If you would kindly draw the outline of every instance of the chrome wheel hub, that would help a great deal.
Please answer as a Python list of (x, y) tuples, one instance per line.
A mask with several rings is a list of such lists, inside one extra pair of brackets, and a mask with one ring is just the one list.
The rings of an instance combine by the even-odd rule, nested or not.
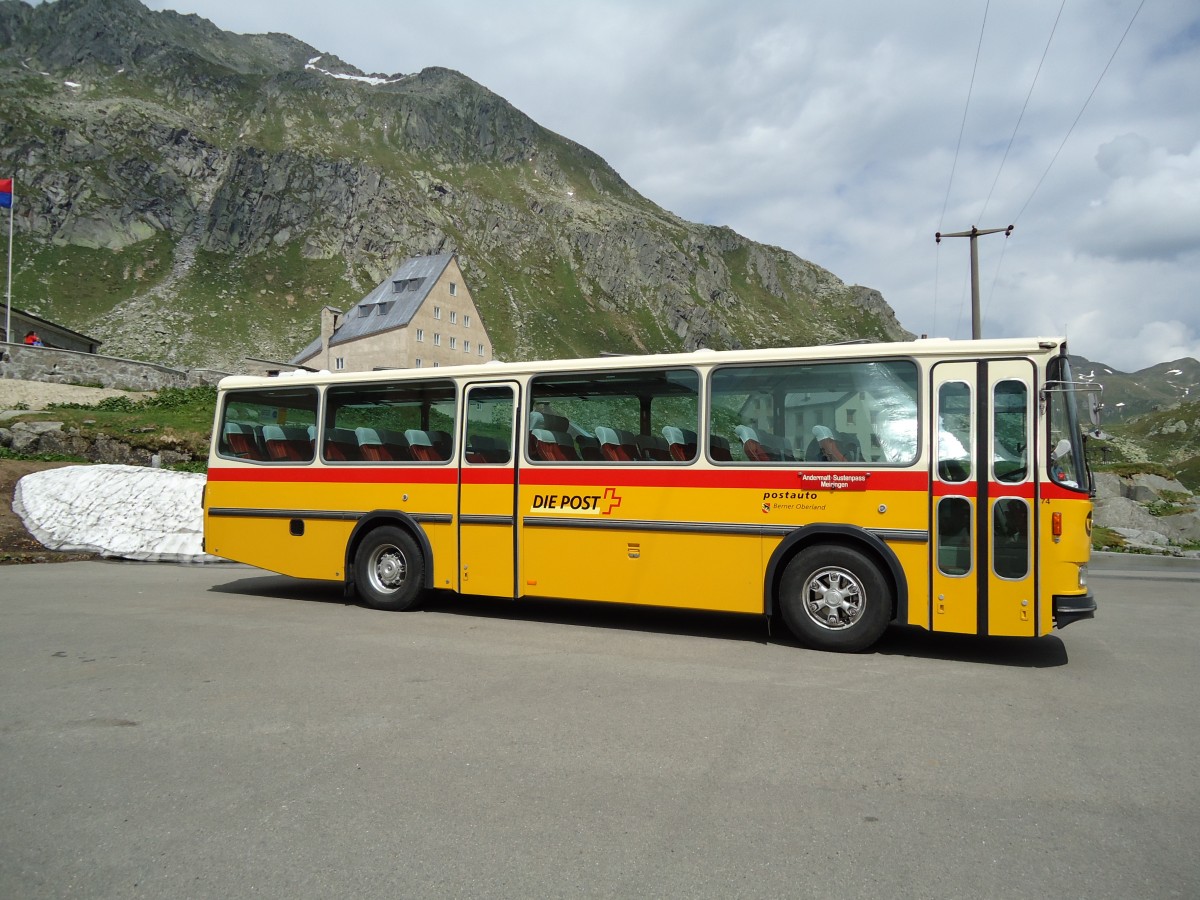
[(855, 624), (861, 617), (865, 608), (866, 597), (861, 583), (849, 570), (838, 567), (827, 567), (814, 572), (807, 581), (804, 588), (804, 609), (812, 621), (823, 628), (831, 630), (843, 630)]
[(376, 589), (383, 592), (393, 592), (399, 589), (404, 583), (407, 568), (405, 560), (399, 549), (393, 546), (386, 546), (376, 549), (369, 569), (371, 580)]

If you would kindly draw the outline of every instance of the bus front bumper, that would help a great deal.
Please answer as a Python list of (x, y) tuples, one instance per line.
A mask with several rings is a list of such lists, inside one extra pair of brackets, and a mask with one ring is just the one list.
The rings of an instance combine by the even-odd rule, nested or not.
[(1052, 599), (1053, 605), (1053, 616), (1056, 627), (1061, 629), (1076, 621), (1094, 618), (1097, 607), (1095, 598), (1090, 590), (1084, 595), (1054, 595)]

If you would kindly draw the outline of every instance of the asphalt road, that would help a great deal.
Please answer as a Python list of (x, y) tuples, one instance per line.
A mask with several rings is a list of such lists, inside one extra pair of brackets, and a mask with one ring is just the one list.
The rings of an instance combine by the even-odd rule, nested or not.
[(540, 603), (526, 606), (438, 597), (422, 612), (390, 615), (343, 604), (337, 587), (278, 578), (252, 569), (87, 562), (0, 568), (0, 896), (15, 898), (763, 897), (1092, 898), (1200, 896), (1200, 778), (1194, 756), (1200, 732), (1200, 570), (1137, 559), (1098, 562), (1091, 577), (1102, 608), (1097, 618), (1039, 640), (975, 639), (892, 629), (874, 654), (843, 656), (802, 650), (750, 618)]

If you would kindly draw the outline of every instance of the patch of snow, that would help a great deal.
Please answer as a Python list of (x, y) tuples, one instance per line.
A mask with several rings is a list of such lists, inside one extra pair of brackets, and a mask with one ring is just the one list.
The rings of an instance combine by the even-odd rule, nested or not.
[(71, 81), (63, 81), (64, 85), (71, 88), (80, 88), (82, 85), (79, 83)]
[(393, 79), (389, 79), (371, 76), (361, 76), (339, 73), (334, 73), (316, 66), (316, 64), (322, 57), (318, 56), (308, 61), (304, 67), (308, 70), (312, 70), (333, 78), (345, 80), (350, 80), (373, 85), (389, 84), (398, 82), (409, 76), (403, 76)]
[(1181, 375), (1183, 374), (1182, 370), (1174, 369), (1169, 371), (1165, 374), (1169, 376), (1176, 375)]
[(206, 480), (203, 475), (132, 466), (97, 465), (64, 467), (32, 473), (20, 479), (14, 493), (13, 508), (33, 536), (49, 549), (95, 552), (107, 557), (149, 561), (186, 562), (220, 562), (202, 551), (202, 518), (201, 495)]

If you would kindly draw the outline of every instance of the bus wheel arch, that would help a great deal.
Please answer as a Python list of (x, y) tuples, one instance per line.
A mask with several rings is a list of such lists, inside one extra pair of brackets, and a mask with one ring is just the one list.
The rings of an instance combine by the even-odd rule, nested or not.
[(808, 526), (790, 534), (774, 553), (767, 570), (765, 608), (767, 614), (781, 613), (789, 630), (805, 644), (820, 649), (850, 652), (865, 650), (877, 641), (891, 621), (905, 619), (907, 607), (907, 584), (898, 559), (881, 539), (860, 527), (836, 526)]
[(363, 517), (357, 524), (347, 544), (345, 569), (348, 588), (364, 603), (374, 608), (399, 611), (414, 608), (424, 591), (432, 586), (432, 554), (429, 542), (420, 525), (404, 513), (376, 512)]

